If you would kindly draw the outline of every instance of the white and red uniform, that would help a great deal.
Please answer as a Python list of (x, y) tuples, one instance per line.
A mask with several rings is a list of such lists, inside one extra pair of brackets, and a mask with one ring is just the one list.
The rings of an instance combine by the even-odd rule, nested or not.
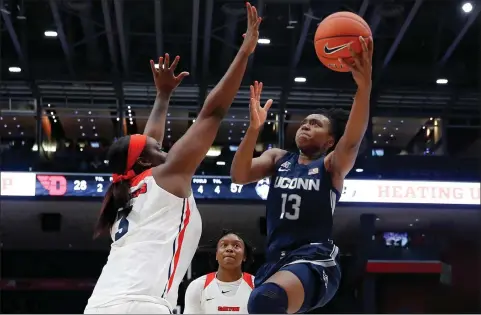
[(187, 271), (198, 246), (202, 227), (201, 218), (192, 194), (189, 198), (180, 198), (171, 194), (157, 185), (151, 171), (147, 170), (131, 180), (131, 188), (133, 207), (126, 219), (122, 219), (115, 223), (111, 231), (113, 241), (109, 256), (86, 307), (85, 313), (131, 313), (140, 314), (152, 313), (169, 314), (176, 305), (178, 296), (178, 287)]
[(216, 273), (210, 273), (195, 280), (189, 284), (185, 296), (185, 301), (184, 314), (248, 314), (247, 306), (249, 297), (254, 287), (254, 276), (244, 272), (242, 278), (233, 282), (222, 282), (216, 278)]

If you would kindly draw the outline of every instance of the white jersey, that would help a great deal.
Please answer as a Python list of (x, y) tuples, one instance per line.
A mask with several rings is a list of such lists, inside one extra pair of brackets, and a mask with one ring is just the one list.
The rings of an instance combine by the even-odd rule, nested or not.
[(231, 282), (222, 282), (216, 278), (216, 273), (210, 273), (199, 278), (190, 283), (185, 294), (185, 303), (184, 314), (248, 314), (247, 306), (250, 295), (254, 287), (254, 276), (247, 273), (243, 273), (243, 277), (237, 281)]
[(127, 301), (143, 301), (166, 305), (171, 309), (177, 305), (178, 287), (187, 271), (199, 243), (202, 227), (201, 218), (193, 197), (185, 198), (179, 198), (159, 187), (156, 183), (151, 170), (147, 170), (134, 178), (131, 182), (131, 189), (133, 206), (131, 211), (127, 217), (116, 222), (111, 231), (113, 241), (107, 263), (104, 267), (87, 305), (86, 309), (113, 305)]

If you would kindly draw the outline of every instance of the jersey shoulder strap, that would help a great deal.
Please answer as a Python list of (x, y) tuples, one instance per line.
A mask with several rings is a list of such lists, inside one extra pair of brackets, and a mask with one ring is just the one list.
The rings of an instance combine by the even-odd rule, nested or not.
[(208, 274), (207, 273), (204, 285), (204, 290), (215, 278), (216, 274), (217, 273), (213, 272)]
[(140, 182), (146, 178), (147, 177), (152, 176), (152, 168), (146, 170), (141, 173), (136, 175), (135, 177), (130, 180), (130, 184), (131, 190), (137, 188), (136, 186), (138, 186)]
[(292, 152), (286, 151), (286, 153), (280, 158), (279, 159), (275, 164), (276, 171), (282, 164), (283, 164), (288, 161), (292, 159), (292, 158), (297, 154)]
[(243, 279), (253, 290), (254, 288), (253, 277), (254, 276), (248, 273), (243, 273)]

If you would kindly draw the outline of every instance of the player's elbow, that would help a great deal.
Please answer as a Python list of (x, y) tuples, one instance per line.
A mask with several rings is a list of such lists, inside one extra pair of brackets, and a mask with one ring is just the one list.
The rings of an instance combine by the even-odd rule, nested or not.
[(231, 177), (232, 183), (237, 184), (243, 185), (247, 183), (247, 178), (240, 173), (236, 172), (233, 172), (231, 169)]
[(230, 175), (231, 177), (232, 183), (237, 184), (243, 185), (249, 183), (248, 172), (240, 170), (241, 169), (236, 168), (234, 164), (233, 164), (230, 171)]
[(252, 181), (245, 179), (239, 180), (235, 180), (233, 177), (232, 182), (234, 184), (241, 185), (245, 185), (250, 183)]
[(198, 120), (200, 118), (214, 118), (220, 120), (224, 118), (228, 111), (228, 107), (227, 106), (223, 106), (221, 101), (217, 101), (208, 97), (205, 101), (203, 106), (198, 116)]

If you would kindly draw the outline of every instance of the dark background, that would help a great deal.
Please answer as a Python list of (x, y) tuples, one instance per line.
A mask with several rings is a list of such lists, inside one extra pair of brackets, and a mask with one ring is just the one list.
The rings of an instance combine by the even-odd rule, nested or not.
[[(166, 151), (190, 126), (207, 94), (222, 76), (240, 45), (245, 27), (244, 2), (235, 0), (49, 0), (0, 0), (0, 133), (1, 171), (106, 172), (105, 152), (113, 140), (126, 134), (142, 132), (155, 97), (148, 61), (166, 52), (181, 55), (180, 70), (192, 73), (175, 92), (171, 100), (164, 144)], [(231, 159), (248, 125), (248, 85), (254, 80), (264, 81), (263, 99), (275, 99), (269, 120), (260, 137), (256, 154), (270, 147), (293, 148), (294, 133), (303, 117), (321, 107), (350, 109), (355, 87), (350, 75), (329, 71), (316, 59), (313, 42), (314, 33), (319, 22), (334, 11), (346, 10), (361, 14), (371, 26), (375, 42), (371, 118), (364, 147), (349, 178), (458, 181), (479, 182), (480, 118), (480, 1), (471, 1), (474, 9), (468, 15), (460, 8), (465, 1), (451, 0), (258, 0), (254, 3), (264, 17), (260, 37), (271, 39), (270, 45), (259, 45), (251, 60), (241, 88), (208, 156), (199, 169), (198, 174), (228, 174)], [(322, 312), (344, 313), (366, 311), (364, 300), (368, 290), (376, 294), (376, 313), (473, 313), (481, 311), (481, 241), (480, 232), (481, 212), (475, 207), (431, 205), (341, 205), (335, 212), (335, 240), (342, 250), (343, 283), (338, 295)], [(40, 313), (81, 312), (108, 254), (108, 240), (91, 241), (92, 230), (101, 200), (46, 200), (2, 199), (0, 206), (0, 294), (1, 312)], [(261, 218), (265, 212), (261, 203), (213, 202), (199, 204), (205, 226), (201, 245), (208, 245), (224, 227), (244, 233), (259, 250), (252, 271), (262, 262), (263, 240)], [(451, 268), (441, 275), (370, 275), (362, 272), (368, 259), (421, 260), (440, 260)], [(378, 242), (383, 231), (407, 231), (412, 239), (409, 248), (388, 250)], [(194, 278), (212, 270), (208, 248), (202, 247), (195, 258), (191, 269)], [(374, 245), (366, 241), (360, 221), (361, 213), (376, 215)], [(56, 219), (49, 218), (51, 231), (45, 226), (45, 214), (53, 214)], [(57, 31), (57, 37), (44, 37), (46, 30)], [(306, 77), (306, 83), (294, 83), (294, 77)], [(447, 85), (435, 84), (438, 78), (448, 79)], [(8, 70), (13, 66), (22, 68), (18, 74)], [(372, 277), (376, 286), (368, 288), (366, 284)], [(189, 283), (187, 278), (180, 291)]]

